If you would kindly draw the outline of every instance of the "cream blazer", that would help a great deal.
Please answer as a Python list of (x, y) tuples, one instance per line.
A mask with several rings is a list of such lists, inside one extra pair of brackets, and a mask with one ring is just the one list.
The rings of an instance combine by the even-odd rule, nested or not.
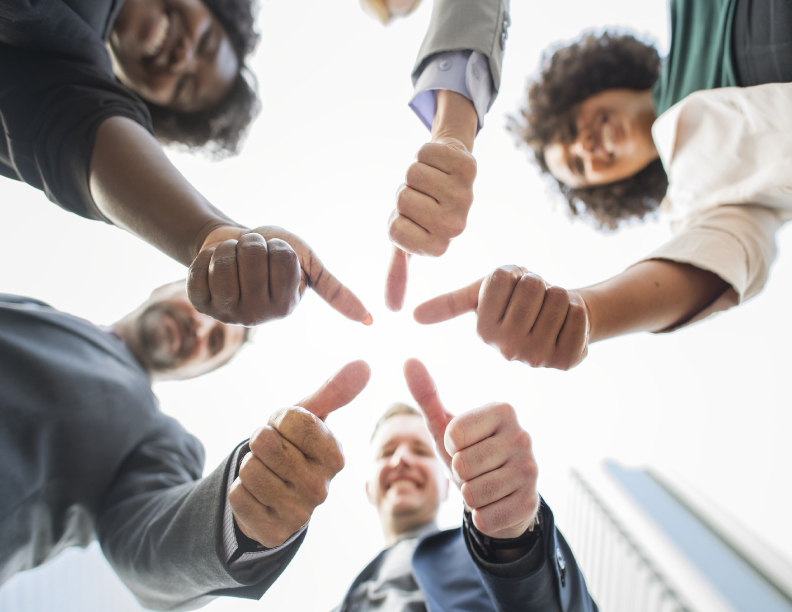
[(776, 253), (775, 232), (792, 217), (792, 84), (769, 84), (746, 88), (724, 88), (693, 93), (661, 115), (652, 126), (652, 135), (669, 178), (669, 188), (661, 206), (661, 215), (669, 217), (675, 236), (644, 259), (661, 259), (690, 264), (717, 274), (731, 286), (710, 305), (677, 328), (731, 307), (758, 294), (765, 284)]

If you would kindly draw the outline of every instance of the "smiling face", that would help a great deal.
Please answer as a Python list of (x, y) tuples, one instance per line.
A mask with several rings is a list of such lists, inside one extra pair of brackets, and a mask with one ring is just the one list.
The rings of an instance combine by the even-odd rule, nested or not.
[(155, 379), (184, 379), (196, 377), (211, 371), (224, 364), (233, 356), (245, 341), (246, 331), (244, 327), (224, 324), (196, 311), (186, 295), (185, 283), (181, 281), (160, 287), (153, 292), (149, 300), (114, 326), (116, 330), (136, 357)]
[(614, 182), (634, 175), (659, 156), (651, 134), (651, 127), (656, 117), (651, 101), (651, 90), (609, 89), (588, 98), (573, 109), (564, 135), (544, 148), (544, 159), (551, 173), (561, 182), (575, 189)]
[(185, 113), (198, 112), (212, 108), (226, 97), (237, 76), (240, 66), (229, 37), (222, 25), (201, 0), (126, 0), (123, 5), (115, 22), (108, 42), (114, 73), (123, 84), (149, 102)]
[(372, 441), (375, 456), (370, 478), (366, 484), (366, 489), (370, 502), (378, 509), (381, 521), (396, 534), (408, 531), (435, 519), (441, 502), (447, 498), (449, 482), (444, 475), (442, 466), (434, 451), (433, 441), (421, 416), (410, 414), (396, 414), (383, 421), (379, 426)]

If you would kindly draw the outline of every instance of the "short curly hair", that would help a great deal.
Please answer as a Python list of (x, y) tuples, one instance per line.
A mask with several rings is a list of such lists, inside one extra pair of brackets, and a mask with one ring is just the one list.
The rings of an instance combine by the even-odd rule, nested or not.
[(213, 158), (221, 158), (238, 153), (247, 129), (260, 110), (256, 78), (245, 63), (245, 57), (254, 50), (259, 40), (259, 35), (254, 26), (256, 7), (256, 0), (202, 0), (226, 30), (240, 65), (240, 70), (228, 94), (219, 104), (210, 109), (194, 113), (184, 113), (145, 101), (151, 115), (155, 135), (162, 143), (186, 145), (189, 149), (202, 149)]
[[(538, 75), (529, 81), (526, 104), (520, 109), (520, 117), (511, 117), (508, 128), (528, 147), (542, 172), (551, 176), (544, 155), (545, 146), (567, 135), (569, 119), (578, 103), (607, 89), (626, 89), (643, 90), (652, 87), (659, 76), (661, 63), (656, 46), (631, 34), (614, 31), (586, 32), (575, 41), (550, 48), (543, 54)], [(639, 219), (657, 209), (668, 187), (668, 179), (660, 160), (655, 160), (631, 177), (608, 184), (575, 189), (555, 180), (569, 207), (571, 214), (589, 217), (600, 229), (613, 230), (623, 221), (633, 218)]]

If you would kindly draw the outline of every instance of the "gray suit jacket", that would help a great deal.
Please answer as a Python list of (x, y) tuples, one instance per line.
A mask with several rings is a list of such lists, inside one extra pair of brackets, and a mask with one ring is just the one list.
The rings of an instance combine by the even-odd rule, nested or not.
[(222, 545), (222, 529), (229, 458), (205, 478), (201, 478), (205, 454), (200, 443), (174, 420), (161, 413), (148, 376), (122, 342), (89, 323), (29, 299), (0, 295), (0, 585), (15, 573), (42, 564), (68, 546), (85, 546), (97, 537), (110, 564), (143, 605), (156, 609), (186, 609), (199, 607), (220, 594), (259, 599), (292, 559), (304, 537), (241, 571), (228, 567)]
[(445, 51), (468, 50), (480, 52), (488, 57), (494, 88), (493, 100), (499, 90), (504, 49), (510, 24), (509, 7), (509, 0), (435, 0), (432, 13), (429, 29), (420, 49), (412, 74), (414, 82), (421, 73), (425, 63), (431, 55)]

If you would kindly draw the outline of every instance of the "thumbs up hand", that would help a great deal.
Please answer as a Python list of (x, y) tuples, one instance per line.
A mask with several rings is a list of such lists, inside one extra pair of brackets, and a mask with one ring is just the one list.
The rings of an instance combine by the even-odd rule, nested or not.
[(405, 362), (404, 373), (410, 392), (424, 414), (430, 432), (435, 441), (439, 455), (447, 465), (467, 507), (471, 512), (475, 527), (489, 537), (505, 539), (519, 537), (531, 527), (539, 508), (539, 497), (536, 489), (538, 470), (532, 451), (531, 437), (519, 426), (514, 409), (506, 403), (492, 403), (456, 416), (447, 411), (441, 402), (434, 382), (425, 366), (415, 358)]
[(320, 389), (294, 406), (281, 409), (271, 415), (267, 425), (254, 432), (249, 441), (250, 452), (243, 459), (228, 498), (233, 515), (240, 530), (249, 538), (268, 548), (278, 547), (308, 522), (315, 508), (324, 502), (328, 494), (330, 481), (345, 466), (341, 446), (324, 423), (329, 414), (352, 401), (367, 385), (371, 372), (365, 361), (356, 361), (346, 365), (329, 379)]
[(475, 312), (477, 317), (477, 332), (484, 342), (498, 349), (506, 359), (523, 361), (532, 367), (545, 367), (566, 370), (576, 366), (588, 355), (590, 316), (587, 306), (578, 292), (547, 284), (543, 279), (524, 268), (513, 266), (503, 266), (496, 269), (486, 277), (458, 290), (438, 296), (418, 306), (414, 312), (415, 321), (422, 324), (432, 324), (448, 320), (469, 312)]

